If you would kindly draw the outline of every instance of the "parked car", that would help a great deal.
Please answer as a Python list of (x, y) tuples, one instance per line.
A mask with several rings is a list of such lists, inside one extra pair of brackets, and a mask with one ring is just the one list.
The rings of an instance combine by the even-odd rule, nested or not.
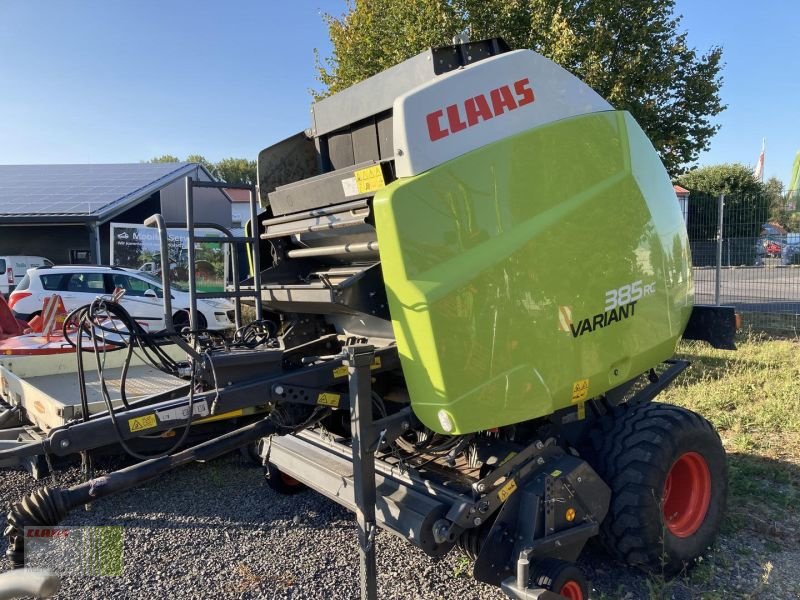
[(53, 264), (49, 259), (39, 256), (15, 255), (10, 255), (6, 256), (0, 256), (0, 292), (7, 297), (23, 279), (28, 269), (41, 266), (53, 266)]
[(781, 257), (782, 246), (777, 242), (769, 240), (766, 240), (764, 246), (766, 255), (770, 257)]
[[(54, 294), (62, 296), (67, 312), (90, 303), (98, 296), (111, 295), (117, 287), (126, 290), (121, 303), (134, 319), (151, 331), (158, 331), (164, 328), (163, 288), (159, 280), (143, 272), (119, 267), (100, 266), (68, 265), (29, 269), (26, 275), (9, 298), (9, 305), (19, 319), (29, 320), (41, 312), (44, 298)], [(201, 329), (223, 330), (234, 326), (234, 305), (227, 300), (198, 299), (198, 324)], [(173, 286), (171, 290), (173, 321), (177, 329), (188, 325), (190, 300), (188, 292)]]
[(781, 251), (781, 263), (784, 265), (795, 265), (800, 264), (800, 244), (786, 244)]
[[(161, 271), (161, 267), (160, 262), (146, 262), (138, 268), (138, 271), (146, 273), (157, 276)], [(170, 263), (170, 268), (174, 270), (178, 266), (175, 262)]]

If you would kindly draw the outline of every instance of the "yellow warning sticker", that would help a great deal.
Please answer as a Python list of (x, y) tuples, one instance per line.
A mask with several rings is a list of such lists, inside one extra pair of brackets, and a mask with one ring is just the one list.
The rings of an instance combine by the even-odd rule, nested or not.
[(336, 408), (339, 406), (341, 397), (339, 394), (324, 392), (325, 393), (320, 393), (317, 400), (317, 404)]
[[(348, 375), (348, 367), (344, 365), (337, 367), (333, 370), (333, 378), (339, 378), (344, 377)], [(382, 365), (381, 358), (376, 356), (370, 366), (370, 369), (373, 370), (380, 369)]]
[(140, 417), (131, 419), (128, 421), (129, 427), (131, 432), (136, 432), (156, 427), (157, 425), (156, 414), (151, 414)]
[(574, 403), (585, 401), (588, 397), (589, 391), (589, 379), (584, 379), (576, 381), (573, 385), (571, 399), (573, 404)]
[(557, 477), (561, 475), (563, 471), (559, 470), (554, 470), (551, 474), (550, 473), (551, 477)]
[(581, 420), (585, 419), (586, 414), (585, 413), (585, 402), (582, 401), (577, 404), (577, 420)]
[(366, 193), (376, 191), (386, 186), (380, 165), (374, 165), (374, 166), (358, 170), (354, 174), (358, 193)]
[(517, 488), (515, 480), (511, 478), (498, 492), (498, 497), (501, 502), (505, 502), (510, 496)]

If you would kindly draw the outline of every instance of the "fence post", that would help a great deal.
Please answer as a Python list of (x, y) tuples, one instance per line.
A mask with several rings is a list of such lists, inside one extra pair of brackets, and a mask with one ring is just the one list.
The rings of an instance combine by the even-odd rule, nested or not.
[(725, 195), (721, 194), (718, 199), (718, 221), (717, 244), (716, 267), (715, 296), (715, 303), (717, 306), (721, 305), (721, 281), (722, 259), (723, 230), (724, 208)]

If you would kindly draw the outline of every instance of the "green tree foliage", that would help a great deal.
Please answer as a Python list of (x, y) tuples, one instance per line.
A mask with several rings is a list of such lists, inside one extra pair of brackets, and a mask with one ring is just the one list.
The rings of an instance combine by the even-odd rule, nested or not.
[(692, 192), (701, 192), (714, 195), (724, 194), (729, 195), (756, 195), (765, 192), (764, 186), (754, 177), (752, 168), (743, 164), (734, 163), (707, 166), (695, 169), (677, 177), (677, 183)]
[(249, 160), (242, 158), (226, 158), (214, 163), (208, 160), (204, 156), (197, 154), (191, 154), (183, 161), (172, 155), (165, 155), (154, 158), (146, 162), (156, 163), (179, 162), (184, 162), (197, 163), (203, 166), (213, 177), (217, 179), (233, 185), (240, 184), (253, 184), (256, 182), (257, 170), (257, 162), (253, 160)]
[(725, 264), (754, 264), (756, 257), (756, 246), (764, 225), (769, 219), (771, 198), (765, 185), (755, 179), (751, 167), (741, 164), (720, 164), (695, 169), (677, 178), (677, 183), (690, 191), (687, 225), (690, 241), (710, 243), (708, 251), (699, 252), (694, 248), (695, 264), (711, 264), (714, 260), (715, 251), (711, 242), (716, 239), (718, 228), (718, 197), (724, 193), (723, 246)]
[(161, 156), (155, 157), (146, 162), (155, 163), (166, 163), (181, 162), (179, 158), (172, 155), (166, 154)]
[(784, 221), (780, 222), (785, 228), (789, 232), (800, 232), (800, 212), (796, 211), (787, 214)]
[(256, 161), (239, 158), (225, 158), (215, 164), (217, 177), (223, 181), (230, 184), (254, 184), (256, 181), (257, 166)]
[(576, 74), (617, 108), (630, 111), (650, 137), (671, 175), (683, 172), (707, 147), (718, 126), (710, 121), (725, 108), (720, 99), (722, 49), (714, 46), (703, 54), (688, 45), (686, 33), (680, 30), (680, 17), (674, 14), (674, 0), (415, 0), (348, 0), (347, 11), (340, 17), (324, 14), (333, 46), (332, 56), (317, 61), (318, 78), (325, 88), (315, 94), (318, 98), (341, 90), (430, 47), (449, 44), (454, 35), (467, 29), (474, 40), (497, 36), (504, 37), (513, 48), (531, 48)]
[(464, 29), (465, 23), (454, 2), (447, 0), (348, 0), (347, 13), (338, 18), (328, 14), (322, 15), (328, 26), (333, 48), (332, 56), (323, 60), (317, 59), (318, 80), (325, 86), (325, 90), (316, 93), (317, 98), (335, 93), (409, 58), (429, 47), (450, 44), (453, 35)]
[(217, 177), (216, 170), (216, 165), (207, 159), (203, 156), (198, 154), (191, 154), (186, 157), (185, 162), (197, 163), (203, 166), (213, 177)]

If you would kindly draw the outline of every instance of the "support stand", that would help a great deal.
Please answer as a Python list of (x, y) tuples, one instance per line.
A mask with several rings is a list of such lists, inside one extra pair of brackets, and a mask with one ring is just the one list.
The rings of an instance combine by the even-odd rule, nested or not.
[(371, 367), (374, 356), (374, 347), (369, 345), (348, 346), (346, 362), (349, 373), (349, 391), (351, 402), (351, 420), (354, 487), (357, 519), (359, 529), (360, 587), (362, 600), (377, 600), (377, 572), (375, 546), (376, 525), (375, 510), (376, 497), (374, 449), (371, 445), (373, 429)]

